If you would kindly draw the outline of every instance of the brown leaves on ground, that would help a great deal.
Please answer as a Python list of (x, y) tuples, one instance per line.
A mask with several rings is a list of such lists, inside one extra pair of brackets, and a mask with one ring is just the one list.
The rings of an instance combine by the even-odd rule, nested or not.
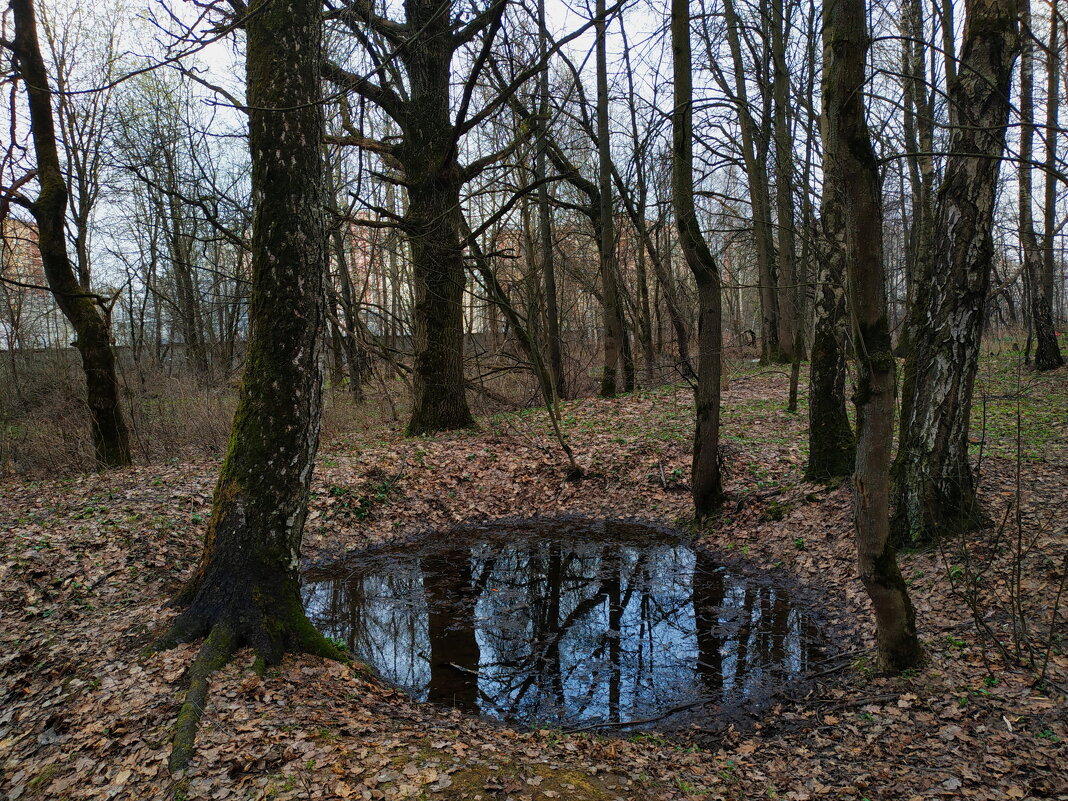
[[(516, 799), (789, 799), (1068, 798), (1068, 722), (1063, 688), (1068, 684), (1068, 659), (1062, 649), (1050, 655), (1051, 686), (1043, 694), (976, 635), (969, 613), (954, 595), (941, 553), (911, 554), (901, 560), (915, 600), (930, 665), (913, 675), (891, 679), (870, 675), (871, 614), (855, 573), (847, 490), (803, 483), (805, 419), (782, 412), (786, 378), (778, 373), (736, 377), (725, 396), (724, 447), (730, 496), (722, 520), (702, 538), (710, 547), (795, 578), (818, 607), (838, 654), (807, 684), (788, 691), (750, 727), (629, 737), (518, 730), (410, 701), (404, 694), (364, 681), (342, 665), (294, 657), (262, 679), (248, 671), (252, 656), (243, 653), (214, 679), (188, 781), (176, 786), (166, 772), (169, 739), (194, 645), (144, 658), (140, 650), (174, 613), (163, 605), (197, 558), (217, 463), (207, 462), (138, 468), (62, 481), (0, 485), (6, 535), (0, 539), (0, 676), (0, 796), (9, 799)], [(409, 440), (382, 427), (356, 443), (323, 445), (306, 539), (307, 558), (316, 562), (381, 541), (472, 519), (567, 514), (644, 518), (672, 523), (688, 514), (690, 392), (678, 388), (565, 404), (563, 424), (587, 477), (571, 483), (541, 410), (482, 419), (482, 430)], [(1025, 567), (1023, 604), (1034, 621), (1050, 610), (1059, 580), (1068, 485), (1062, 443), (1043, 460), (1024, 464), (1024, 526), (1045, 532)], [(1015, 463), (995, 457), (984, 464), (984, 501), (995, 518), (1013, 496)], [(1051, 385), (1049, 402), (1065, 408), (1064, 381)], [(1006, 592), (1006, 570), (994, 569), (991, 593)], [(1007, 569), (1010, 553), (987, 555)], [(1007, 622), (994, 615), (989, 623), (1004, 634)]]

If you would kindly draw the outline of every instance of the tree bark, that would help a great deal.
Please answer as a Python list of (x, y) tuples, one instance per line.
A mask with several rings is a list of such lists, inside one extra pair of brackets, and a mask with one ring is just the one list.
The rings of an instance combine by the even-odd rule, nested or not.
[(878, 164), (865, 118), (865, 61), (870, 42), (864, 0), (832, 0), (824, 6), (824, 54), (822, 131), (826, 165), (825, 182), (832, 183), (832, 197), (841, 196), (842, 204), (831, 204), (825, 223), (844, 252), (858, 361), (858, 384), (855, 397), (859, 430), (854, 483), (853, 516), (861, 579), (874, 607), (880, 667), (895, 673), (918, 664), (922, 658), (913, 609), (889, 539), (889, 473), (894, 415), (896, 363), (892, 352), (887, 313), (882, 234), (882, 198)]
[(773, 122), (775, 144), (777, 233), (777, 259), (779, 326), (779, 338), (783, 359), (794, 362), (803, 357), (804, 346), (799, 323), (799, 287), (795, 238), (793, 140), (790, 123), (790, 74), (786, 60), (788, 24), (786, 7), (783, 0), (773, 0), (771, 11), (774, 115)]
[(545, 311), (549, 374), (553, 383), (553, 395), (557, 398), (567, 398), (567, 391), (563, 368), (562, 346), (551, 210), (548, 185), (545, 181), (546, 175), (546, 150), (548, 146), (549, 104), (549, 68), (546, 55), (548, 35), (545, 18), (545, 0), (538, 2), (539, 56), (545, 65), (539, 76), (539, 116), (534, 178), (538, 184), (537, 197), (543, 290), (545, 297)]
[(466, 400), (463, 366), (464, 342), (462, 301), (466, 280), (460, 220), (460, 193), (465, 179), (457, 157), (455, 130), (449, 114), (451, 62), (455, 46), (449, 0), (418, 0), (407, 5), (408, 24), (422, 34), (411, 38), (401, 54), (411, 83), (404, 142), (395, 153), (403, 166), (409, 203), (403, 222), (409, 237), (415, 293), (414, 314), (415, 367), (413, 374), (413, 411), (406, 432), (413, 436), (472, 426), (474, 422)]
[[(214, 493), (212, 512), (199, 567), (174, 602), (184, 608), (162, 645), (208, 635), (202, 655), (210, 668), (223, 664), (242, 644), (253, 647), (264, 664), (277, 663), (285, 652), (301, 651), (327, 656), (339, 655), (304, 616), (299, 589), (300, 552), (322, 407), (321, 348), (327, 256), (319, 65), (321, 37), (319, 7), (314, 0), (293, 0), (281, 4), (260, 0), (245, 20), (253, 217), (251, 265), (250, 329), (245, 367), (227, 451)], [(171, 762), (172, 771), (183, 770), (191, 755), (198, 710), (187, 703), (180, 715)]]
[(815, 322), (811, 353), (809, 393), (809, 454), (806, 472), (806, 479), (818, 481), (847, 476), (852, 472), (855, 458), (855, 437), (846, 410), (845, 389), (847, 370), (845, 346), (845, 251), (837, 227), (845, 214), (841, 192), (841, 181), (832, 174), (834, 164), (825, 163), (819, 238), (817, 243), (818, 269), (815, 302)]
[(701, 519), (714, 511), (722, 501), (723, 489), (719, 463), (720, 390), (722, 341), (721, 320), (721, 292), (719, 268), (699, 228), (695, 209), (693, 185), (693, 114), (689, 0), (671, 0), (671, 31), (675, 94), (672, 121), (672, 176), (673, 198), (681, 250), (697, 284), (699, 312), (698, 325), (698, 377), (695, 395), (696, 413), (691, 483), (696, 516)]
[(1055, 2), (1051, 7), (1049, 50), (1047, 56), (1046, 165), (1049, 170), (1046, 177), (1046, 206), (1043, 218), (1046, 228), (1046, 248), (1042, 247), (1035, 233), (1033, 214), (1032, 174), (1031, 165), (1035, 127), (1034, 87), (1035, 83), (1035, 49), (1031, 33), (1031, 0), (1020, 0), (1020, 17), (1023, 27), (1023, 48), (1020, 58), (1020, 240), (1023, 247), (1023, 261), (1030, 293), (1028, 310), (1035, 335), (1035, 367), (1040, 371), (1054, 370), (1065, 363), (1053, 324), (1053, 235), (1056, 200), (1056, 186), (1051, 187), (1056, 161), (1058, 100), (1057, 73), (1057, 34), (1058, 22)]
[(781, 363), (787, 361), (783, 354), (779, 338), (777, 287), (774, 264), (775, 257), (771, 225), (769, 185), (766, 158), (767, 147), (758, 147), (756, 126), (746, 87), (746, 68), (742, 57), (739, 33), (740, 22), (735, 9), (734, 0), (724, 0), (724, 10), (727, 39), (734, 66), (734, 104), (737, 110), (740, 130), (742, 135), (742, 152), (748, 183), (753, 218), (752, 222), (758, 270), (759, 292), (761, 311), (761, 361), (765, 363)]
[[(925, 307), (927, 286), (932, 265), (935, 178), (934, 159), (934, 106), (926, 75), (924, 27), (920, 0), (907, 0), (903, 23), (902, 52), (903, 116), (906, 153), (912, 200), (912, 215), (906, 271), (907, 293), (906, 320), (897, 348), (898, 355), (906, 355), (923, 324), (922, 311)], [(910, 393), (906, 390), (902, 394), (906, 399)]]
[(129, 436), (122, 409), (109, 328), (108, 314), (99, 304), (100, 300), (79, 282), (68, 254), (65, 233), (65, 218), (69, 195), (58, 155), (49, 79), (41, 53), (33, 0), (14, 0), (11, 4), (15, 30), (10, 47), (15, 56), (17, 71), (25, 84), (40, 192), (30, 209), (37, 224), (38, 243), (44, 273), (57, 304), (75, 331), (75, 345), (80, 353), (85, 378), (92, 439), (97, 463), (108, 468), (131, 465)]
[(900, 445), (895, 467), (896, 508), (893, 527), (895, 544), (930, 542), (945, 534), (974, 527), (983, 521), (968, 457), (969, 420), (993, 256), (992, 217), (1009, 113), (1012, 68), (1019, 48), (1017, 0), (972, 0), (968, 3), (960, 69), (948, 92), (955, 117), (945, 175), (938, 193), (933, 264), (912, 349), (906, 359)]
[(597, 0), (596, 7), (597, 21), (595, 25), (596, 40), (597, 124), (599, 211), (597, 229), (600, 274), (602, 283), (604, 328), (605, 333), (603, 370), (600, 391), (601, 397), (613, 397), (617, 389), (617, 371), (624, 347), (625, 331), (618, 282), (616, 259), (616, 238), (614, 212), (612, 198), (612, 166), (611, 162), (607, 70), (606, 9), (605, 0)]

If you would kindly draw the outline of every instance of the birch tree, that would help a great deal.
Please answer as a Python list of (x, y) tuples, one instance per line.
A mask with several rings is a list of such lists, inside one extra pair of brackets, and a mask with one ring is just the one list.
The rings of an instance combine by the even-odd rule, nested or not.
[(968, 0), (960, 66), (948, 87), (953, 124), (944, 178), (938, 192), (932, 269), (921, 307), (910, 318), (915, 327), (910, 332), (911, 350), (906, 358), (900, 444), (895, 467), (895, 538), (898, 543), (931, 541), (944, 534), (972, 527), (983, 521), (968, 457), (969, 421), (994, 253), (992, 229), (997, 184), (1009, 117), (1011, 76), (1019, 45), (1019, 5), (1017, 0)]
[(227, 450), (214, 492), (212, 511), (199, 566), (173, 603), (183, 609), (158, 647), (205, 637), (204, 643), (189, 670), (189, 691), (178, 718), (170, 761), (171, 772), (183, 772), (191, 759), (196, 729), (206, 698), (208, 677), (244, 645), (253, 648), (261, 665), (276, 664), (286, 652), (304, 652), (335, 658), (341, 654), (315, 630), (304, 614), (300, 593), (300, 553), (322, 408), (321, 349), (327, 255), (320, 77), (321, 14), (316, 0), (292, 0), (284, 4), (261, 0), (245, 16), (247, 97), (253, 205), (250, 316), (246, 362)]

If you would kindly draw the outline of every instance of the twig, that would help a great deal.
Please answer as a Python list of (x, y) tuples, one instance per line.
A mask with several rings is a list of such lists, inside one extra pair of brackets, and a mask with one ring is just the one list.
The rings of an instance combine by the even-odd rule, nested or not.
[(676, 706), (657, 716), (642, 719), (623, 721), (607, 721), (576, 728), (564, 729), (564, 733), (570, 734), (605, 728), (623, 728), (656, 722), (678, 713), (698, 706), (705, 702), (698, 701)]

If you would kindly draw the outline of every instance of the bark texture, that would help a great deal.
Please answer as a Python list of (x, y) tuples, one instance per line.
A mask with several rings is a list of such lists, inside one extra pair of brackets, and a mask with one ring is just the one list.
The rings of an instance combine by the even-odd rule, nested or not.
[(697, 518), (709, 515), (722, 502), (723, 490), (719, 462), (720, 393), (722, 340), (721, 321), (721, 284), (718, 266), (699, 228), (694, 204), (693, 171), (692, 58), (691, 54), (689, 0), (671, 0), (671, 28), (675, 97), (673, 113), (672, 181), (673, 199), (681, 249), (698, 287), (698, 375), (695, 397), (696, 415), (691, 484)]
[(1034, 363), (1039, 370), (1048, 370), (1061, 366), (1063, 362), (1057, 343), (1053, 324), (1051, 299), (1047, 298), (1043, 279), (1044, 263), (1043, 252), (1035, 231), (1034, 222), (1033, 172), (1032, 167), (1034, 131), (1034, 46), (1031, 34), (1030, 0), (1019, 0), (1021, 24), (1024, 34), (1021, 38), (1019, 110), (1021, 128), (1019, 178), (1018, 182), (1019, 236), (1023, 252), (1023, 261), (1030, 319), (1036, 347)]
[(971, 528), (983, 520), (968, 459), (969, 420), (993, 256), (992, 217), (1009, 113), (1011, 73), (1019, 45), (1017, 0), (974, 0), (968, 1), (960, 68), (948, 92), (955, 119), (945, 173), (938, 195), (932, 268), (921, 308), (914, 315), (913, 346), (906, 359), (899, 454), (895, 466), (895, 496), (894, 539), (897, 544), (929, 542), (949, 532)]
[(738, 115), (743, 157), (749, 188), (754, 240), (758, 268), (759, 292), (761, 308), (761, 360), (765, 363), (783, 363), (790, 360), (783, 352), (779, 337), (780, 325), (775, 261), (767, 164), (768, 146), (766, 138), (762, 138), (748, 96), (746, 69), (742, 54), (742, 45), (739, 32), (742, 27), (733, 0), (724, 0), (724, 13), (727, 39), (734, 66), (734, 101)]
[(406, 5), (408, 26), (421, 34), (409, 38), (400, 55), (410, 80), (410, 95), (402, 126), (405, 136), (395, 152), (404, 169), (409, 204), (403, 223), (409, 238), (415, 294), (414, 315), (415, 367), (413, 374), (413, 411), (406, 433), (416, 435), (472, 426), (474, 422), (466, 400), (463, 366), (464, 346), (462, 304), (465, 281), (460, 206), (461, 189), (466, 179), (457, 157), (456, 134), (449, 109), (452, 56), (457, 45), (452, 26), (450, 0), (414, 0)]
[(922, 315), (932, 262), (935, 178), (934, 159), (934, 100), (927, 77), (925, 57), (927, 53), (924, 34), (923, 13), (920, 0), (906, 0), (902, 24), (902, 60), (903, 124), (912, 206), (912, 217), (909, 228), (909, 246), (906, 267), (907, 297), (906, 307), (909, 314), (916, 315), (902, 327), (897, 353), (904, 356), (910, 351), (912, 334), (922, 323)]
[(814, 305), (815, 321), (812, 345), (809, 390), (809, 454), (805, 477), (810, 480), (821, 481), (850, 475), (853, 469), (855, 454), (855, 438), (846, 410), (845, 389), (847, 370), (845, 348), (845, 251), (839, 227), (845, 211), (841, 194), (841, 180), (832, 173), (836, 166), (828, 162), (824, 167), (825, 176), (821, 201), (821, 229), (817, 246), (818, 268)]
[[(597, 0), (596, 8), (597, 20), (595, 25), (596, 39), (597, 124), (599, 212), (597, 226), (600, 273), (602, 284), (604, 324), (604, 361), (600, 393), (602, 397), (614, 397), (617, 387), (617, 369), (627, 343), (617, 275), (615, 222), (612, 198), (612, 163), (611, 159), (608, 96), (606, 22), (606, 0)], [(628, 382), (633, 387), (632, 377)]]
[(69, 192), (59, 160), (49, 79), (41, 53), (33, 0), (14, 0), (10, 5), (16, 29), (10, 47), (15, 56), (16, 70), (25, 85), (40, 191), (30, 208), (37, 225), (38, 243), (46, 279), (58, 306), (75, 331), (75, 345), (80, 353), (86, 383), (87, 401), (96, 460), (102, 467), (122, 467), (131, 463), (128, 429), (123, 415), (107, 316), (99, 301), (79, 280), (68, 254), (65, 231), (65, 217), (69, 199)]
[[(1061, 64), (1060, 37), (1065, 21), (1060, 12), (1058, 0), (1051, 0), (1050, 7), (1052, 20), (1046, 52), (1046, 67), (1047, 79), (1045, 132), (1046, 138), (1045, 176), (1043, 222), (1043, 265), (1042, 280), (1043, 306), (1039, 313), (1044, 317), (1048, 317), (1052, 328), (1054, 290), (1056, 269), (1055, 236), (1057, 229), (1057, 190), (1060, 180), (1057, 174)], [(1064, 365), (1064, 359), (1055, 336), (1048, 356), (1036, 354), (1035, 364), (1040, 370)]]
[[(253, 213), (249, 342), (244, 372), (227, 451), (214, 493), (212, 513), (198, 569), (174, 603), (184, 607), (162, 645), (207, 636), (203, 659), (205, 676), (244, 644), (253, 647), (264, 664), (277, 663), (285, 652), (302, 651), (336, 657), (336, 650), (318, 634), (304, 615), (299, 590), (299, 560), (322, 403), (320, 349), (327, 256), (319, 69), (320, 31), (319, 8), (313, 0), (294, 0), (280, 4), (263, 0), (247, 18), (247, 87)], [(171, 765), (173, 771), (183, 770), (190, 756), (198, 711), (187, 703), (180, 716)]]
[(858, 440), (854, 484), (854, 522), (860, 577), (874, 607), (880, 666), (894, 673), (916, 665), (923, 659), (915, 625), (915, 614), (889, 538), (889, 474), (897, 370), (888, 327), (882, 237), (882, 200), (878, 164), (865, 118), (865, 60), (870, 42), (864, 0), (832, 0), (824, 6), (824, 55), (822, 133), (827, 170), (825, 178), (844, 202), (833, 205), (824, 223), (844, 249), (858, 363), (858, 381), (855, 398), (858, 421)]

